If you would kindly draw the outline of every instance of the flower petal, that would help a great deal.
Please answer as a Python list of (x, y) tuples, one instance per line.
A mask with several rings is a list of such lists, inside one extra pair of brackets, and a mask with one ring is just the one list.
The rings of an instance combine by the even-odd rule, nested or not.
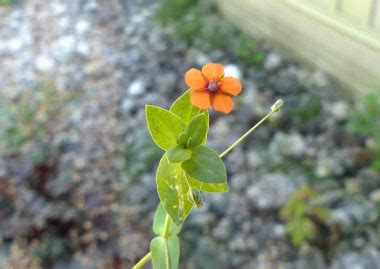
[(204, 89), (206, 86), (208, 82), (200, 70), (193, 68), (186, 72), (185, 77), (185, 82), (189, 88), (190, 87), (192, 89)]
[(241, 91), (242, 90), (242, 86), (239, 80), (235, 78), (231, 77), (225, 77), (221, 82), (220, 89), (223, 93), (234, 96), (238, 95)]
[(201, 91), (191, 90), (190, 93), (190, 100), (193, 105), (197, 107), (202, 109), (206, 109), (209, 108), (211, 103), (210, 98), (210, 93), (207, 91)]
[(234, 103), (231, 97), (222, 93), (217, 93), (213, 96), (212, 103), (212, 107), (217, 111), (226, 113), (230, 113), (232, 110), (234, 106)]
[(219, 81), (224, 75), (224, 68), (221, 64), (217, 63), (206, 63), (202, 68), (202, 72), (205, 77), (209, 80), (215, 80)]

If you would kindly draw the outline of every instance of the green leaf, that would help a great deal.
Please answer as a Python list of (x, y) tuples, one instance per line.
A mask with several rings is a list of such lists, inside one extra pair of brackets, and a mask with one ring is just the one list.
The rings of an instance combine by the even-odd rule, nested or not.
[(193, 206), (190, 200), (188, 199), (187, 194), (189, 188), (185, 174), (183, 170), (179, 164), (169, 162), (165, 153), (160, 161), (157, 172), (156, 179), (158, 194), (161, 201), (166, 211), (175, 225), (180, 226), (190, 212)]
[(207, 131), (208, 127), (207, 123), (207, 119), (206, 115), (203, 113), (199, 115), (198, 115), (191, 119), (189, 123), (186, 127), (185, 132), (190, 138), (186, 146), (189, 148), (192, 148), (197, 146), (207, 139)]
[(168, 150), (177, 145), (177, 139), (180, 134), (184, 131), (185, 125), (181, 119), (176, 115), (162, 108), (154, 106), (148, 105), (146, 107), (146, 118), (149, 130), (153, 140), (161, 149)]
[(186, 145), (190, 137), (188, 134), (184, 133), (180, 134), (180, 135), (178, 139), (178, 144), (181, 145)]
[(188, 177), (189, 182), (191, 186), (195, 189), (205, 192), (215, 193), (219, 193), (228, 192), (229, 188), (227, 183), (205, 183), (197, 180), (191, 177)]
[(181, 118), (184, 123), (187, 124), (189, 123), (191, 119), (200, 114), (207, 111), (208, 110), (203, 110), (199, 108), (192, 105), (190, 101), (190, 96), (189, 91), (187, 91), (174, 102), (169, 111), (175, 114), (180, 118)]
[[(161, 202), (159, 205), (155, 213), (154, 219), (153, 222), (153, 232), (157, 235), (161, 235), (163, 234), (166, 216), (167, 214)], [(179, 234), (181, 230), (181, 226), (176, 226), (173, 222), (170, 226), (169, 231), (169, 235), (178, 234)]]
[(178, 145), (169, 150), (167, 153), (167, 157), (170, 163), (179, 163), (187, 160), (191, 158), (192, 152), (190, 149), (185, 149)]
[[(192, 119), (198, 115), (204, 113), (206, 116), (206, 134), (207, 134), (209, 127), (209, 115), (208, 110), (204, 109), (201, 109), (192, 105), (190, 101), (190, 95), (189, 91), (187, 91), (174, 102), (169, 111), (175, 114), (187, 125), (190, 121)], [(202, 142), (202, 144), (205, 144), (207, 140), (207, 136)]]
[(200, 145), (192, 149), (193, 154), (191, 158), (181, 164), (182, 167), (188, 175), (199, 181), (206, 183), (226, 183), (227, 177), (225, 167), (221, 159), (216, 152), (205, 146)]
[(180, 253), (180, 244), (178, 236), (172, 235), (165, 239), (160, 236), (156, 237), (151, 241), (150, 245), (150, 249), (152, 256), (153, 269), (176, 269), (178, 268)]

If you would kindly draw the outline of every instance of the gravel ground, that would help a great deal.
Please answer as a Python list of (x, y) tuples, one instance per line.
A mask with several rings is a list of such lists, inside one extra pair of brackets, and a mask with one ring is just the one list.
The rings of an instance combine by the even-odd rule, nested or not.
[[(14, 262), (15, 254), (9, 255), (18, 238), (24, 238), (28, 249), (41, 249), (41, 241), (50, 248), (45, 239), (53, 229), (59, 242), (65, 242), (63, 249), (55, 256), (45, 249), (51, 261), (41, 263), (43, 268), (124, 268), (128, 268), (146, 252), (152, 233), (150, 229), (152, 214), (158, 202), (154, 182), (154, 169), (161, 153), (152, 144), (145, 126), (145, 103), (166, 107), (184, 91), (183, 75), (187, 69), (211, 61), (225, 64), (229, 71), (240, 75), (245, 90), (236, 100), (236, 108), (228, 117), (212, 112), (209, 145), (220, 152), (263, 116), (276, 99), (283, 98), (285, 102), (284, 110), (225, 158), (231, 189), (227, 194), (204, 194), (205, 206), (193, 212), (183, 227), (181, 268), (367, 268), (379, 268), (380, 260), (378, 224), (379, 216), (372, 200), (380, 191), (380, 174), (369, 167), (365, 138), (348, 133), (345, 126), (353, 104), (341, 95), (340, 89), (321, 72), (305, 69), (264, 42), (266, 54), (263, 65), (254, 69), (248, 68), (225, 50), (201, 51), (189, 47), (174, 38), (154, 20), (155, 1), (113, 0), (109, 1), (31, 0), (20, 6), (0, 9), (0, 86), (2, 94), (14, 100), (25, 94), (33, 94), (32, 89), (42, 80), (50, 80), (56, 92), (76, 95), (74, 101), (69, 104), (64, 115), (55, 120), (51, 127), (49, 158), (57, 163), (48, 179), (31, 190), (25, 182), (36, 168), (23, 158), (9, 157), (4, 150), (0, 151), (0, 178), (12, 187), (15, 194), (14, 211), (7, 212), (0, 203), (0, 227), (4, 242), (0, 248), (0, 268), (9, 268)], [(286, 227), (279, 214), (287, 199), (298, 187), (308, 182), (322, 194), (321, 199), (331, 211), (331, 225), (326, 233), (320, 235), (322, 244), (308, 244), (298, 249), (293, 247), (286, 233)], [(326, 258), (325, 248), (331, 250)], [(67, 107), (58, 102), (57, 107)]]

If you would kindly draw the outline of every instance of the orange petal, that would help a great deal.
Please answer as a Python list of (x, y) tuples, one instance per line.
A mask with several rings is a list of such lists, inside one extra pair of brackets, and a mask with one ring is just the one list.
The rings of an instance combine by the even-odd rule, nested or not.
[(234, 96), (238, 95), (241, 91), (242, 90), (242, 86), (239, 80), (235, 78), (231, 77), (225, 77), (221, 82), (220, 89), (223, 93)]
[(224, 68), (221, 64), (215, 63), (206, 63), (202, 68), (202, 72), (207, 79), (210, 80), (220, 80), (224, 75)]
[(185, 82), (189, 88), (190, 87), (192, 89), (201, 89), (205, 88), (208, 82), (200, 70), (193, 68), (186, 72), (185, 77)]
[(217, 111), (226, 113), (230, 113), (232, 110), (234, 106), (234, 103), (231, 97), (227, 95), (225, 95), (221, 93), (216, 93), (213, 97), (212, 103), (212, 107)]
[(190, 100), (193, 105), (197, 107), (202, 109), (206, 109), (210, 107), (211, 102), (210, 101), (210, 93), (206, 91), (199, 91), (191, 90), (190, 93)]

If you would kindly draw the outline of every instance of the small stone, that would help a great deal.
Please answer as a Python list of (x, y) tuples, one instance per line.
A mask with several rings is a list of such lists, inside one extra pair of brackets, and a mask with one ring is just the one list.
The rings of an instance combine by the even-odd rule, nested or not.
[(337, 156), (331, 156), (331, 153), (323, 152), (320, 154), (318, 154), (317, 162), (315, 168), (314, 172), (317, 177), (321, 178), (325, 178), (331, 176), (336, 176), (341, 175), (344, 171), (344, 169), (341, 162), (335, 157)]
[(54, 60), (46, 55), (40, 55), (36, 58), (35, 63), (35, 65), (37, 70), (42, 72), (46, 72), (50, 70), (54, 67)]
[(76, 33), (80, 34), (80, 35), (84, 34), (90, 29), (90, 25), (88, 21), (84, 20), (80, 20), (76, 23), (75, 28)]
[(60, 28), (64, 29), (69, 27), (71, 22), (70, 18), (66, 17), (62, 17), (61, 19), (60, 17), (58, 24)]
[(132, 82), (128, 88), (127, 91), (131, 96), (138, 96), (144, 93), (145, 89), (145, 83), (141, 80), (136, 80)]
[(18, 51), (22, 48), (23, 43), (21, 39), (17, 38), (12, 38), (14, 39), (9, 40), (7, 43), (8, 50), (12, 53), (14, 53)]
[(343, 120), (347, 119), (347, 118), (349, 114), (349, 109), (350, 109), (347, 103), (348, 102), (340, 101), (329, 105), (329, 108), (331, 114), (332, 114), (334, 118), (340, 121)]
[(213, 231), (213, 237), (218, 240), (226, 240), (229, 238), (231, 230), (231, 222), (229, 219), (225, 218), (224, 218), (220, 221), (219, 221), (217, 226)]
[(296, 185), (291, 179), (286, 176), (282, 174), (276, 173), (264, 175), (261, 180), (252, 186), (248, 189), (247, 194), (248, 198), (252, 201), (255, 206), (262, 210), (266, 210), (277, 209), (284, 205), (288, 198), (296, 189)]
[(272, 52), (268, 54), (264, 62), (264, 68), (267, 70), (272, 70), (277, 68), (281, 65), (282, 61), (281, 56), (279, 54)]
[(238, 79), (242, 79), (242, 73), (240, 69), (237, 65), (231, 64), (224, 66), (224, 70), (225, 76), (230, 76)]
[(210, 61), (208, 56), (202, 53), (197, 53), (195, 56), (194, 54), (195, 58), (195, 63), (200, 66), (201, 66), (209, 62)]
[(76, 41), (74, 37), (75, 36), (69, 35), (65, 35), (67, 36), (63, 36), (56, 41), (54, 45), (53, 45), (56, 56), (59, 60), (66, 60), (66, 59), (75, 49), (75, 45)]
[(303, 245), (299, 252), (299, 257), (296, 262), (296, 269), (312, 268), (315, 269), (325, 269), (326, 265), (322, 254), (318, 249), (312, 248), (306, 245)]
[(260, 153), (256, 150), (248, 150), (250, 151), (246, 152), (247, 165), (248, 165), (253, 168), (257, 168), (263, 165), (264, 163), (263, 159), (262, 158)]
[(356, 251), (349, 252), (342, 254), (344, 255), (339, 256), (333, 260), (330, 268), (333, 269), (348, 269), (346, 268), (355, 269), (372, 269), (379, 268), (380, 260), (380, 253), (375, 247), (369, 247), (360, 253)]
[(274, 137), (270, 143), (269, 148), (270, 153), (273, 157), (275, 161), (281, 162), (284, 157), (290, 157), (299, 158), (303, 156), (306, 152), (307, 148), (306, 143), (303, 137), (298, 133), (286, 134), (282, 132), (278, 132)]
[(380, 189), (377, 189), (375, 190), (370, 193), (370, 197), (371, 201), (372, 201), (376, 203), (380, 203)]
[(366, 224), (375, 222), (378, 214), (375, 206), (369, 201), (363, 198), (358, 198), (355, 200), (345, 200), (343, 205), (338, 208), (331, 210), (331, 218), (333, 222), (339, 224), (339, 226), (343, 231), (350, 232), (355, 226), (360, 225)]
[(275, 237), (280, 238), (284, 237), (286, 233), (286, 227), (282, 224), (276, 224), (273, 228), (273, 232)]
[(89, 44), (83, 41), (82, 41), (78, 43), (77, 48), (77, 52), (85, 56), (88, 56), (89, 55), (91, 51), (90, 50)]
[(318, 70), (314, 73), (313, 73), (310, 80), (312, 85), (314, 85), (318, 87), (327, 87), (329, 83), (326, 73), (320, 70)]

